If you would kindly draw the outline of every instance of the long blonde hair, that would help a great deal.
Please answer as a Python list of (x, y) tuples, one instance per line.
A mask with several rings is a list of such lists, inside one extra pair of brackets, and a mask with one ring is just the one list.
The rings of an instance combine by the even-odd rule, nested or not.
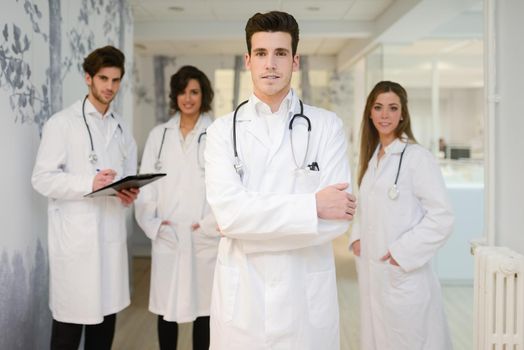
[(403, 134), (407, 135), (409, 142), (416, 143), (414, 136), (411, 129), (411, 124), (406, 90), (398, 83), (390, 81), (382, 81), (377, 83), (368, 96), (361, 123), (359, 167), (358, 178), (358, 185), (360, 186), (363, 177), (368, 168), (368, 164), (380, 140), (378, 132), (373, 123), (371, 116), (371, 110), (379, 95), (383, 93), (391, 92), (399, 97), (401, 105), (401, 119), (395, 131), (395, 136), (399, 139)]

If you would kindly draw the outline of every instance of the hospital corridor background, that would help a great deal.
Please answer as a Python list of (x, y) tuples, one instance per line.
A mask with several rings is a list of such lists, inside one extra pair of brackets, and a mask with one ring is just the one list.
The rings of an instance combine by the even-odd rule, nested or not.
[[(489, 333), (481, 329), (476, 333), (474, 307), (475, 258), (472, 254), (472, 244), (506, 247), (519, 254), (524, 254), (524, 217), (522, 210), (524, 162), (518, 152), (524, 148), (524, 100), (522, 96), (524, 46), (522, 26), (523, 0), (116, 0), (2, 0), (0, 19), (0, 154), (3, 161), (0, 217), (0, 350), (38, 350), (49, 344), (52, 317), (49, 308), (48, 201), (31, 187), (31, 177), (44, 124), (53, 114), (85, 96), (86, 87), (82, 61), (91, 50), (109, 44), (120, 48), (126, 57), (126, 73), (112, 106), (133, 132), (140, 160), (150, 130), (169, 119), (169, 79), (182, 65), (194, 65), (207, 75), (215, 92), (211, 115), (217, 118), (232, 111), (253, 89), (249, 70), (244, 67), (245, 21), (256, 12), (278, 10), (292, 13), (300, 24), (300, 69), (292, 75), (291, 87), (305, 103), (334, 111), (343, 122), (353, 180), (356, 176), (360, 126), (367, 95), (376, 83), (383, 80), (396, 81), (407, 89), (413, 131), (419, 143), (437, 157), (456, 218), (453, 233), (434, 259), (433, 266), (441, 282), (447, 316), (455, 350), (476, 350), (475, 333), (481, 337)], [(156, 315), (147, 310), (150, 278), (151, 241), (136, 224), (130, 209), (127, 216), (129, 260), (132, 304), (118, 315), (114, 349), (135, 350), (157, 349)], [(336, 260), (342, 350), (359, 350), (359, 298), (354, 259), (347, 247), (348, 236), (342, 236), (333, 242)], [(191, 349), (191, 326), (182, 323), (178, 349)], [(515, 316), (523, 319), (518, 339), (520, 348), (524, 348), (524, 301)]]

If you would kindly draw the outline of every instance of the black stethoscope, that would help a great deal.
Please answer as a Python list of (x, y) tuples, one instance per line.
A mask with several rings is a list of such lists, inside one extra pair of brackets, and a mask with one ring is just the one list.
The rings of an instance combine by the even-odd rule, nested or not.
[[(299, 100), (300, 108), (300, 113), (293, 115), (289, 123), (290, 137), (292, 155), (293, 155), (294, 162), (298, 170), (305, 169), (305, 165), (309, 148), (310, 142), (310, 137), (312, 128), (310, 119), (305, 115), (303, 113), (303, 104), (301, 100)], [(302, 163), (299, 165), (296, 159), (293, 144), (292, 132), (293, 128), (293, 124), (296, 118), (302, 118), (306, 121), (308, 126), (307, 131), (308, 131), (306, 149)], [(236, 108), (234, 112), (233, 119), (233, 139), (234, 161), (234, 167), (238, 175), (243, 178), (244, 173), (243, 164), (238, 155), (237, 146), (236, 125), (236, 121), (238, 110), (250, 100), (246, 100), (239, 104)], [(311, 170), (319, 170), (317, 162), (313, 162), (306, 166)]]
[(398, 179), (404, 154), (408, 144), (406, 144), (400, 155), (399, 163), (394, 184), (392, 185), (388, 192), (388, 197), (392, 200), (393, 200), (397, 199), (400, 193), (400, 192), (397, 186)]
[[(90, 145), (91, 149), (90, 153), (88, 157), (90, 163), (94, 165), (98, 162), (98, 157), (94, 149), (94, 145), (92, 136), (85, 114), (85, 104), (88, 97), (88, 95), (87, 94), (83, 101), (82, 106), (82, 114), (88, 133), (90, 141)], [(118, 123), (118, 127), (120, 130), (123, 135), (123, 130), (120, 124), (121, 123)], [(115, 118), (112, 112), (111, 116), (114, 120)]]
[[(154, 166), (157, 171), (159, 171), (162, 169), (163, 165), (161, 158), (162, 151), (165, 139), (167, 128), (164, 128), (163, 134), (159, 150), (157, 157), (157, 159)], [(203, 137), (207, 135), (206, 130), (205, 130), (199, 134), (197, 141), (197, 161), (198, 165), (202, 170), (205, 168), (200, 156), (201, 144), (202, 140), (203, 142)]]

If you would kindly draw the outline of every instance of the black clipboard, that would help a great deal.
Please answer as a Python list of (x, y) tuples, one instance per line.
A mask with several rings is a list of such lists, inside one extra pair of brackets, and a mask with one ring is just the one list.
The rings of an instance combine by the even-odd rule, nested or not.
[(111, 184), (97, 190), (87, 194), (83, 197), (93, 198), (103, 196), (114, 196), (119, 191), (124, 189), (135, 188), (139, 188), (163, 177), (166, 176), (166, 173), (147, 173), (145, 174), (131, 175), (124, 178)]

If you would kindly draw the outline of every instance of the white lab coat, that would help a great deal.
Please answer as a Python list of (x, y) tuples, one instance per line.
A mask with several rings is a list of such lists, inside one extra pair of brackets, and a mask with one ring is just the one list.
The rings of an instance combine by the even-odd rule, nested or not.
[[(339, 220), (328, 221), (317, 218), (315, 193), (328, 185), (351, 180), (346, 154), (347, 146), (341, 120), (333, 113), (304, 104), (304, 114), (311, 119), (312, 131), (306, 165), (316, 160), (321, 171), (308, 171), (298, 175), (291, 151), (288, 125), (292, 115), (300, 110), (298, 100), (291, 92), (283, 102), (288, 108), (275, 138), (269, 139), (265, 122), (255, 109), (256, 103), (263, 108), (270, 108), (253, 96), (237, 113), (237, 144), (239, 156), (243, 161), (245, 174), (242, 181), (233, 166), (232, 114), (216, 120), (208, 130), (208, 142), (205, 153), (208, 199), (224, 236), (220, 242), (214, 281), (211, 310), (211, 349), (243, 350), (272, 349), (328, 350), (339, 348), (339, 320), (335, 270), (331, 240), (347, 231), (349, 222)], [(298, 162), (302, 161), (306, 146), (307, 133), (303, 119), (295, 119), (293, 139)]]
[(104, 136), (94, 123), (96, 110), (87, 99), (85, 106), (85, 115), (89, 124), (98, 163), (93, 166), (88, 159), (91, 149), (89, 137), (82, 115), (82, 101), (77, 102), (68, 108), (52, 116), (44, 126), (42, 138), (32, 176), (33, 188), (48, 198), (48, 241), (50, 272), (50, 307), (55, 321), (82, 324), (96, 324), (103, 321), (103, 316), (117, 312), (129, 305), (128, 264), (125, 213), (126, 209), (116, 197), (83, 198), (85, 194), (91, 192), (96, 169), (113, 168), (120, 177), (136, 173), (136, 144), (126, 125), (116, 113), (109, 111), (106, 115), (110, 126)]
[[(399, 197), (392, 201), (388, 196), (388, 191), (394, 183), (401, 153), (406, 144), (397, 139), (386, 148), (386, 153), (377, 165), (378, 147), (371, 159), (361, 184), (356, 218), (350, 242), (361, 239), (361, 256), (357, 260), (357, 266), (361, 304), (361, 350), (450, 350), (452, 346), (444, 313), (440, 284), (431, 266), (431, 260), (438, 250), (446, 241), (452, 230), (453, 218), (444, 182), (438, 165), (432, 155), (418, 144), (408, 144), (404, 154), (398, 180)], [(388, 250), (401, 267), (379, 260)]]
[[(180, 117), (178, 113), (167, 122), (154, 128), (150, 133), (145, 148), (140, 169), (141, 173), (166, 172), (167, 176), (143, 188), (140, 196), (135, 205), (135, 216), (140, 226), (152, 241), (152, 263), (149, 311), (162, 316), (167, 321), (190, 322), (201, 316), (209, 316), (212, 282), (219, 240), (216, 223), (205, 198), (203, 150), (206, 142), (206, 135), (202, 136), (199, 147), (198, 142), (199, 135), (213, 122), (209, 116), (203, 115), (199, 118), (194, 128), (184, 139), (180, 133)], [(162, 170), (154, 169), (165, 128), (166, 132), (161, 156)], [(201, 227), (195, 231), (190, 230), (193, 223), (200, 223)], [(161, 225), (162, 220), (171, 220), (172, 226)], [(199, 164), (197, 157), (201, 159)]]

